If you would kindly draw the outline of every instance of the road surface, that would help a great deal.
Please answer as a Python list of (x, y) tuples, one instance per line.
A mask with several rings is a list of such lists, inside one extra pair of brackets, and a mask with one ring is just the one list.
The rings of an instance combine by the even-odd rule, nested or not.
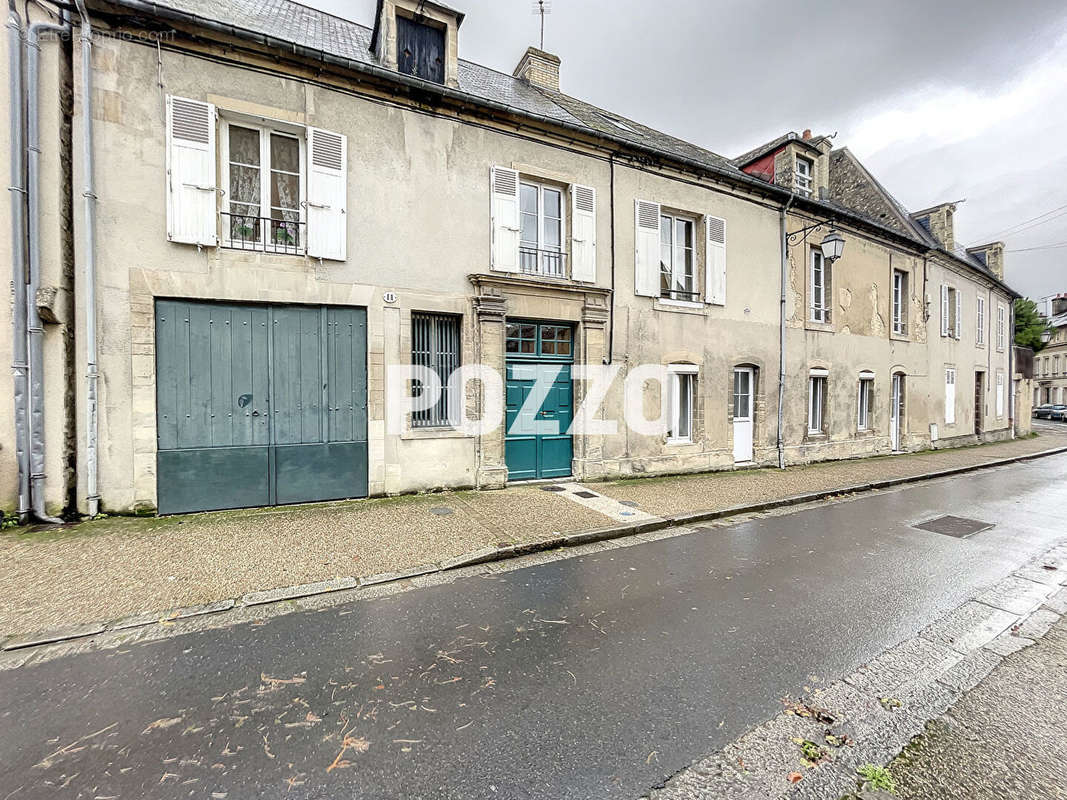
[[(53, 660), (0, 673), (0, 798), (435, 798), (633, 798), (782, 709), (781, 699), (819, 681), (827, 683), (915, 632), (1067, 535), (1061, 516), (1067, 500), (1067, 456), (1062, 455), (686, 535), (335, 607)], [(917, 530), (910, 525), (948, 512), (996, 524), (968, 540)]]

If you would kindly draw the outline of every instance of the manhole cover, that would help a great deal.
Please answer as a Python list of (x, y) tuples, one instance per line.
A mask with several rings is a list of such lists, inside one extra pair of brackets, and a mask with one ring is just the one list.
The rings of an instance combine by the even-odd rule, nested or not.
[(553, 492), (561, 492), (565, 491), (564, 487), (559, 486), (555, 485), (548, 486), (544, 486), (540, 488), (544, 491)]
[(636, 501), (624, 500), (618, 502), (622, 505), (635, 508), (639, 505)]
[(446, 515), (450, 515), (453, 513), (453, 509), (446, 507), (434, 507), (430, 509), (430, 513), (443, 516)]
[(992, 528), (994, 524), (951, 515), (946, 515), (912, 526), (916, 528), (958, 538), (966, 538), (982, 531)]
[(594, 493), (589, 491), (579, 491), (574, 493), (575, 496), (583, 498), (593, 498), (599, 496)]

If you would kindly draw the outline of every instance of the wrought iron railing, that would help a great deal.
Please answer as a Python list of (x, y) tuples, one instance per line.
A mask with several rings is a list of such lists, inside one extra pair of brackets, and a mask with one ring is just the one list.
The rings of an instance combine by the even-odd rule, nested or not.
[(543, 249), (520, 245), (519, 254), (520, 271), (524, 273), (535, 274), (558, 277), (566, 277), (566, 253), (559, 250)]
[(700, 302), (700, 293), (696, 291), (689, 291), (674, 289), (667, 290), (665, 289), (661, 291), (661, 297), (667, 299), (685, 301), (696, 302)]
[(303, 254), (306, 249), (306, 222), (293, 221), (224, 212), (220, 212), (223, 229), (223, 246), (234, 249), (251, 250), (281, 254)]

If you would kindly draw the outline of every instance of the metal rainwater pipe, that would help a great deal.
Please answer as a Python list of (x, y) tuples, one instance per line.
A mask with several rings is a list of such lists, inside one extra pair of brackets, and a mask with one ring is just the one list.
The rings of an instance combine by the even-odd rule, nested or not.
[(796, 196), (792, 194), (780, 212), (781, 263), (780, 270), (780, 345), (777, 421), (777, 438), (776, 442), (779, 468), (785, 469), (784, 420), (785, 387), (786, 375), (786, 314), (788, 275), (788, 249), (787, 214)]
[(45, 460), (43, 354), (43, 328), (37, 304), (37, 293), (40, 283), (41, 260), (40, 209), (40, 139), (39, 116), (40, 92), (39, 82), (40, 38), (41, 33), (70, 34), (70, 25), (63, 11), (62, 24), (39, 22), (29, 24), (25, 41), (26, 61), (26, 133), (28, 216), (28, 240), (29, 266), (26, 305), (29, 359), (30, 492), (33, 516), (42, 522), (62, 523), (61, 519), (46, 514), (44, 498)]
[(10, 171), (12, 280), (13, 284), (13, 361), (15, 446), (18, 469), (18, 490), (17, 515), (20, 523), (25, 523), (29, 515), (30, 503), (30, 475), (28, 401), (28, 369), (26, 241), (26, 198), (23, 119), (24, 93), (22, 70), (22, 20), (11, 0), (8, 20), (10, 124)]
[(82, 93), (83, 149), (82, 164), (84, 187), (82, 195), (84, 200), (84, 291), (86, 354), (86, 499), (88, 516), (95, 517), (99, 511), (98, 474), (98, 373), (96, 295), (96, 200), (94, 176), (92, 62), (92, 33), (91, 22), (83, 0), (75, 0), (81, 20), (80, 32)]

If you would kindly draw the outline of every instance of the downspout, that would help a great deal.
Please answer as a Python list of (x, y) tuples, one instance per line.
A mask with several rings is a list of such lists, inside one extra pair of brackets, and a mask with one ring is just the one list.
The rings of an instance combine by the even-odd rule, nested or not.
[(786, 314), (788, 275), (788, 249), (787, 214), (796, 196), (791, 194), (788, 200), (780, 212), (781, 261), (780, 278), (780, 348), (777, 423), (777, 443), (778, 465), (780, 469), (785, 469), (784, 429), (784, 414), (786, 367)]
[(70, 26), (63, 11), (61, 24), (38, 22), (29, 25), (26, 40), (27, 70), (26, 148), (27, 154), (28, 227), (29, 273), (26, 302), (29, 357), (30, 393), (29, 406), (31, 503), (34, 517), (41, 522), (62, 524), (63, 520), (46, 515), (44, 499), (45, 457), (43, 359), (43, 329), (37, 305), (37, 293), (40, 283), (41, 260), (40, 247), (40, 144), (39, 117), (40, 90), (39, 83), (40, 33), (69, 34)]
[(28, 371), (26, 241), (25, 215), (26, 201), (23, 124), (24, 89), (22, 75), (22, 23), (14, 2), (10, 0), (8, 24), (10, 121), (10, 171), (12, 280), (14, 300), (13, 319), (13, 361), (15, 444), (18, 473), (17, 517), (20, 523), (26, 523), (29, 513), (30, 477), (28, 411)]
[(1007, 385), (1004, 389), (1009, 398), (1009, 406), (1008, 410), (1010, 437), (1013, 441), (1016, 437), (1015, 423), (1016, 401), (1016, 391), (1014, 375), (1015, 347), (1014, 343), (1015, 339), (1014, 333), (1015, 329), (1015, 306), (1014, 299), (1008, 304), (1009, 310), (1009, 325), (1005, 332), (1006, 344), (1008, 351), (1008, 374), (1006, 379)]
[(86, 498), (88, 517), (95, 517), (99, 511), (98, 474), (98, 380), (96, 314), (96, 280), (95, 237), (96, 199), (94, 177), (92, 61), (92, 31), (90, 19), (83, 0), (75, 0), (81, 18), (80, 39), (82, 62), (82, 95), (83, 151), (82, 164), (84, 184), (84, 264), (86, 363)]
[(615, 155), (613, 151), (609, 160), (610, 182), (610, 222), (611, 244), (610, 252), (611, 282), (611, 296), (609, 302), (609, 322), (607, 356), (605, 363), (609, 365), (613, 363), (614, 334), (615, 330), (615, 300), (616, 266), (615, 217)]

